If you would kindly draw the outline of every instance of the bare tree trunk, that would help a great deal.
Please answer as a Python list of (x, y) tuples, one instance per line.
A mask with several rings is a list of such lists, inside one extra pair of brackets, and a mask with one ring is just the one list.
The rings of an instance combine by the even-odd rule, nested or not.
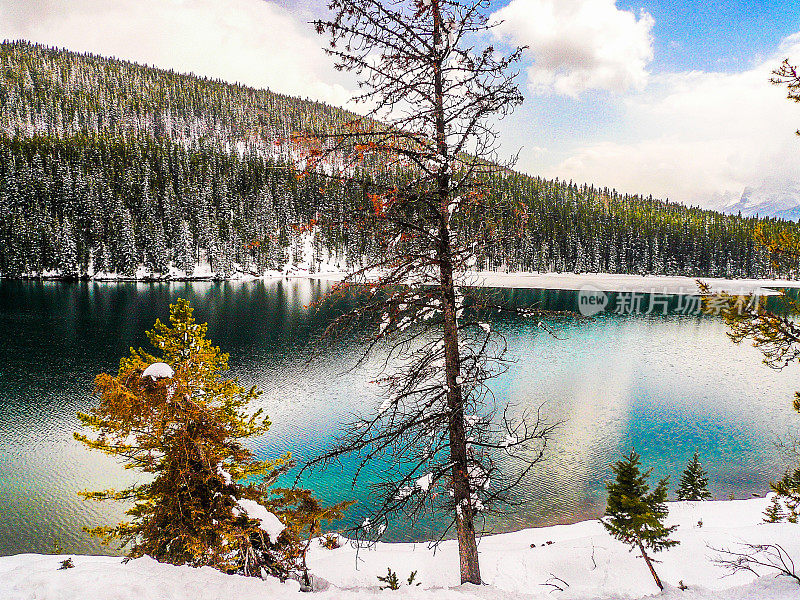
[(651, 560), (647, 554), (644, 547), (643, 543), (637, 539), (637, 543), (643, 557), (659, 589), (663, 591), (663, 585), (652, 564)]
[[(437, 154), (440, 163), (437, 179), (440, 219), (438, 256), (440, 271), (440, 282), (444, 305), (443, 336), (447, 393), (449, 441), (452, 469), (454, 500), (456, 504), (456, 524), (459, 549), (461, 583), (481, 584), (481, 580), (474, 521), (474, 512), (471, 495), (462, 396), (459, 382), (460, 360), (457, 320), (457, 308), (452, 264), (449, 217), (450, 187), (450, 176), (447, 162), (448, 150), (444, 117), (443, 84), (441, 57), (436, 57), (434, 71), (434, 79)], [(434, 46), (438, 52), (442, 39), (442, 19), (438, 0), (433, 0), (432, 6), (434, 22)]]
[(452, 268), (449, 261), (443, 259), (441, 267), (441, 284), (445, 299), (444, 324), (445, 369), (447, 390), (447, 402), (449, 413), (449, 441), (452, 469), (454, 500), (457, 507), (456, 523), (459, 548), (461, 583), (481, 584), (481, 580), (474, 522), (474, 514), (469, 477), (467, 451), (461, 390), (458, 381), (460, 366), (456, 317), (456, 307)]

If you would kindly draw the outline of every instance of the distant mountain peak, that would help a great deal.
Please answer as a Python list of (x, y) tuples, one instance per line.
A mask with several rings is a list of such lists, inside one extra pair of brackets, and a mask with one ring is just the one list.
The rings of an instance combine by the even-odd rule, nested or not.
[(767, 181), (756, 185), (746, 186), (738, 200), (734, 200), (722, 207), (721, 211), (730, 214), (736, 214), (740, 212), (744, 216), (776, 217), (794, 221), (800, 220), (800, 182), (772, 181)]

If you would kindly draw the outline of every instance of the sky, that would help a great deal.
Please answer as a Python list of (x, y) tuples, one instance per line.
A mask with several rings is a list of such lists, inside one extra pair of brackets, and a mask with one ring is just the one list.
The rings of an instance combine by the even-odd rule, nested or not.
[[(518, 79), (526, 101), (514, 114), (497, 123), (505, 156), (520, 152), (517, 168), (530, 174), (567, 179), (714, 208), (736, 201), (747, 188), (766, 194), (789, 190), (800, 201), (800, 130), (800, 105), (786, 100), (786, 89), (768, 84), (771, 71), (786, 57), (800, 62), (800, 0), (490, 0), (490, 11), (499, 24), (491, 41), (503, 50), (526, 45)], [(325, 40), (314, 33), (309, 21), (326, 12), (323, 0), (0, 0), (0, 39), (24, 39), (233, 81), (344, 106), (355, 89), (354, 78), (336, 71), (322, 49)]]

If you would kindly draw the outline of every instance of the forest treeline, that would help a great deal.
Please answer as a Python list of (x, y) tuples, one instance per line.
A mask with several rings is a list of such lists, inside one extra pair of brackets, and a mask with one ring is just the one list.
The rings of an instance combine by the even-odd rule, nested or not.
[[(0, 47), (0, 275), (56, 273), (74, 276), (102, 272), (133, 275), (142, 264), (151, 273), (168, 273), (170, 266), (189, 273), (203, 261), (220, 277), (243, 271), (257, 274), (303, 262), (310, 270), (335, 263), (344, 268), (382, 251), (371, 234), (348, 226), (347, 214), (364, 203), (364, 192), (358, 185), (333, 183), (314, 176), (298, 179), (291, 164), (293, 148), (285, 142), (294, 132), (342, 128), (354, 115), (338, 108), (276, 93), (23, 42), (4, 42)], [(476, 267), (520, 271), (576, 271), (733, 277), (795, 276), (796, 267), (771, 265), (768, 251), (753, 240), (757, 226), (770, 238), (798, 226), (778, 219), (742, 218), (665, 201), (505, 171), (493, 174), (487, 184), (498, 210), (474, 215), (459, 226), (460, 236), (479, 238), (490, 232), (498, 242), (481, 249)], [(519, 207), (510, 215), (508, 205)]]

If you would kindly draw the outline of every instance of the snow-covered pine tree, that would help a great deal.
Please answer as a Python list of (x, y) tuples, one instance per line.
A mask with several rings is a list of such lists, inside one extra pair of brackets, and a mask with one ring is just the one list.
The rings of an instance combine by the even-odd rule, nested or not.
[(184, 271), (187, 276), (193, 273), (195, 266), (195, 246), (191, 230), (188, 222), (184, 219), (180, 224), (174, 252), (175, 256), (174, 266), (178, 269)]
[(651, 557), (647, 553), (648, 548), (655, 553), (678, 544), (678, 540), (673, 540), (668, 537), (676, 530), (678, 526), (665, 526), (664, 521), (668, 514), (666, 506), (667, 486), (668, 477), (661, 480), (651, 492), (647, 481), (652, 469), (642, 473), (640, 469), (640, 456), (634, 450), (612, 467), (616, 480), (607, 483), (608, 497), (606, 513), (601, 521), (608, 532), (617, 539), (640, 551), (657, 586), (663, 591), (663, 585), (654, 568)]
[(117, 214), (118, 222), (118, 245), (116, 249), (116, 265), (119, 272), (126, 275), (134, 275), (138, 266), (138, 253), (133, 226), (133, 222), (131, 214), (127, 208), (123, 208), (121, 212)]
[[(81, 423), (96, 434), (74, 433), (74, 437), (85, 445), (121, 459), (127, 467), (149, 475), (147, 483), (136, 483), (125, 489), (81, 493), (86, 499), (134, 501), (127, 513), (131, 520), (112, 527), (97, 527), (89, 531), (108, 542), (116, 540), (126, 547), (128, 557), (150, 556), (162, 562), (212, 567), (226, 572), (261, 577), (264, 572), (283, 578), (306, 571), (301, 556), (308, 539), (299, 537), (304, 529), (317, 528), (321, 518), (339, 518), (346, 502), (323, 510), (307, 491), (270, 490), (270, 485), (293, 464), (289, 453), (275, 460), (257, 460), (242, 440), (268, 432), (270, 422), (260, 409), (250, 414), (248, 405), (261, 393), (255, 387), (245, 388), (234, 379), (221, 379), (229, 358), (206, 338), (207, 325), (195, 323), (189, 302), (180, 298), (170, 309), (170, 325), (157, 321), (147, 336), (159, 355), (132, 349), (129, 357), (121, 359), (118, 375), (98, 374), (94, 384), (101, 403), (88, 414), (78, 414)], [(282, 522), (275, 513), (283, 514)]]
[(699, 460), (699, 454), (695, 452), (692, 459), (687, 465), (683, 472), (676, 492), (678, 500), (691, 501), (709, 500), (712, 496), (708, 489), (708, 480), (707, 473), (703, 468)]
[(145, 266), (153, 272), (164, 273), (169, 270), (169, 256), (163, 227), (163, 223), (158, 206), (151, 191), (149, 182), (150, 172), (147, 167), (142, 178), (142, 196), (141, 200), (144, 219), (142, 226), (143, 233)]
[(65, 217), (60, 228), (59, 242), (58, 253), (59, 251), (58, 259), (59, 269), (64, 276), (77, 276), (79, 270), (77, 249), (73, 229), (69, 218)]
[(152, 268), (156, 271), (163, 274), (169, 272), (169, 251), (167, 247), (164, 230), (162, 225), (159, 221), (156, 225), (154, 233), (153, 259), (153, 264)]

